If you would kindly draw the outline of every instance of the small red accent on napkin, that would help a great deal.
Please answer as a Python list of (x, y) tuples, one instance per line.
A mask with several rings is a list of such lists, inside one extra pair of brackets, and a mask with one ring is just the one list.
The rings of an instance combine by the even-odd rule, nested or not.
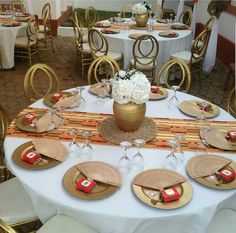
[(151, 86), (151, 92), (154, 93), (158, 93), (160, 88), (156, 86)]
[(36, 161), (40, 158), (40, 154), (38, 152), (34, 151), (31, 149), (27, 151), (23, 154), (22, 159), (26, 162), (33, 165), (33, 163), (34, 165)]
[(34, 123), (32, 122), (36, 119), (36, 115), (32, 114), (27, 114), (24, 119), (25, 119), (26, 122), (32, 124), (30, 123)]
[(161, 200), (165, 203), (172, 202), (170, 201), (175, 201), (180, 199), (180, 194), (177, 190), (176, 188), (168, 188), (170, 189), (160, 190), (160, 194)]
[(236, 130), (231, 130), (227, 132), (228, 139), (233, 142), (235, 142), (236, 140)]
[(96, 184), (93, 180), (85, 179), (87, 178), (83, 178), (79, 180), (80, 181), (76, 183), (76, 188), (81, 191), (88, 193), (91, 191)]
[(216, 173), (217, 179), (223, 183), (228, 183), (235, 179), (235, 175), (236, 175), (234, 170), (229, 168), (227, 168), (221, 171)]
[(64, 96), (60, 93), (55, 93), (50, 97), (54, 100), (57, 101)]

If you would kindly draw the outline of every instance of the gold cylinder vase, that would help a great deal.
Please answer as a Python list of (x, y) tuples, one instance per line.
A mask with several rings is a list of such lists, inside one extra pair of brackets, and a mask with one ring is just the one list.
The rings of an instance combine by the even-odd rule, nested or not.
[(149, 18), (147, 13), (143, 13), (145, 14), (135, 14), (135, 19), (137, 28), (138, 27), (145, 27), (147, 26), (148, 18)]
[(120, 129), (127, 132), (131, 132), (137, 130), (143, 121), (145, 117), (146, 109), (146, 103), (142, 104), (129, 103), (127, 104), (120, 104), (116, 102), (114, 102), (113, 105), (113, 109), (115, 120), (117, 124)]

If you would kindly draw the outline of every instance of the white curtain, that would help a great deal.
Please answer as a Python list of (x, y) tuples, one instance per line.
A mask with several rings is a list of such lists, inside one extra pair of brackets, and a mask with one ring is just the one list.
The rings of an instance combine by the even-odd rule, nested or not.
[(32, 13), (31, 5), (30, 0), (24, 0), (24, 5), (26, 9), (27, 14), (28, 13)]
[(184, 5), (184, 0), (180, 0), (179, 3), (177, 12), (176, 19), (178, 20), (180, 15), (183, 11)]
[(216, 61), (217, 42), (218, 36), (218, 29), (219, 25), (218, 20), (219, 19), (215, 18), (212, 28), (212, 29), (208, 45), (204, 61), (202, 69), (204, 73), (210, 73), (215, 65)]
[(195, 34), (196, 24), (197, 8), (198, 6), (196, 2), (194, 2), (193, 11), (192, 18), (191, 27), (192, 31), (192, 35), (193, 39), (195, 38)]
[(162, 6), (162, 4), (163, 0), (157, 0), (157, 4), (161, 6)]

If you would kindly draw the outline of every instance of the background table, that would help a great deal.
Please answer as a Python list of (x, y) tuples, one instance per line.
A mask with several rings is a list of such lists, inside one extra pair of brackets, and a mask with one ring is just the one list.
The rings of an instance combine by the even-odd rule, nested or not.
[[(72, 166), (80, 162), (79, 158), (74, 158), (68, 157), (62, 164), (50, 169), (38, 171), (32, 171), (23, 169), (15, 165), (11, 158), (13, 151), (20, 145), (30, 139), (16, 138), (7, 136), (4, 143), (7, 163), (9, 167), (20, 180), (31, 197), (36, 211), (38, 215), (43, 222), (57, 213), (66, 213), (70, 215), (75, 216), (103, 233), (154, 233), (158, 232), (167, 233), (171, 232), (180, 233), (204, 233), (216, 210), (225, 207), (236, 209), (236, 190), (214, 190), (201, 185), (191, 180), (193, 188), (193, 197), (191, 202), (187, 205), (178, 209), (172, 210), (161, 210), (145, 205), (136, 198), (131, 189), (131, 184), (134, 174), (130, 174), (124, 177), (122, 188), (109, 197), (105, 199), (93, 201), (82, 200), (72, 196), (64, 189), (62, 182), (65, 172)], [(187, 118), (191, 118), (178, 110), (170, 111), (167, 106), (168, 99), (173, 95), (172, 91), (169, 91), (169, 97), (159, 101), (148, 101), (147, 106), (147, 116), (158, 117)], [(123, 151), (117, 146), (106, 146), (93, 144), (95, 160), (107, 162), (116, 166)], [(150, 149), (143, 148), (142, 152), (145, 162), (145, 169), (152, 168), (162, 168), (164, 163), (164, 158), (169, 152), (168, 150)], [(85, 91), (84, 96), (87, 102), (86, 108), (82, 109), (78, 108), (72, 110), (101, 113), (112, 113), (112, 106), (113, 100), (109, 100), (103, 105), (97, 105), (95, 96)], [(187, 177), (185, 166), (188, 160), (200, 152), (192, 151), (194, 152), (185, 152), (185, 160), (183, 165), (178, 167), (178, 171)], [(235, 119), (228, 114), (222, 109), (219, 115), (213, 120), (225, 120), (234, 121)], [(180, 101), (193, 99), (197, 98), (190, 95), (177, 92)], [(136, 153), (137, 148), (132, 148), (127, 152), (130, 159)], [(30, 106), (35, 107), (46, 107), (41, 100)], [(235, 160), (235, 154), (231, 153), (222, 153), (222, 155)]]

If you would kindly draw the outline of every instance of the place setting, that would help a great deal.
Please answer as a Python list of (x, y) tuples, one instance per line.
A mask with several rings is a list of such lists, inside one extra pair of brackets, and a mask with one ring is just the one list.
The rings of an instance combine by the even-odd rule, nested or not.
[(96, 22), (94, 25), (94, 27), (103, 28), (107, 28), (111, 27), (111, 23), (105, 22), (103, 22), (99, 21), (100, 22)]
[(168, 90), (162, 87), (158, 86), (156, 86), (152, 85), (151, 88), (151, 93), (149, 95), (149, 100), (158, 100), (163, 99), (167, 97), (168, 97)]
[(13, 153), (12, 158), (15, 164), (23, 168), (33, 170), (38, 170), (50, 168), (55, 166), (59, 164), (64, 161), (67, 157), (67, 150), (65, 146), (60, 142), (55, 140), (43, 139), (36, 139), (38, 140), (33, 140), (25, 143), (16, 148), (16, 149)]
[(65, 174), (63, 178), (63, 183), (64, 187), (68, 192), (74, 196), (82, 199), (91, 200), (97, 200), (105, 198), (111, 195), (120, 189), (122, 185), (122, 180), (121, 175), (118, 169), (107, 163), (102, 162), (98, 161), (87, 161), (75, 165), (68, 170)]
[(236, 163), (232, 160), (228, 158), (218, 155), (200, 154), (190, 159), (187, 164), (186, 168), (188, 173), (190, 177), (199, 183), (210, 188), (226, 190), (227, 189), (235, 189), (236, 187)]
[(100, 31), (104, 34), (116, 34), (120, 33), (120, 29), (108, 28), (104, 28)]
[(167, 30), (169, 31), (163, 31), (158, 34), (160, 37), (173, 38), (177, 37), (180, 35), (176, 32), (172, 31)]
[(184, 24), (178, 23), (179, 24), (175, 24), (171, 25), (171, 28), (175, 30), (188, 30), (189, 28), (189, 26)]

